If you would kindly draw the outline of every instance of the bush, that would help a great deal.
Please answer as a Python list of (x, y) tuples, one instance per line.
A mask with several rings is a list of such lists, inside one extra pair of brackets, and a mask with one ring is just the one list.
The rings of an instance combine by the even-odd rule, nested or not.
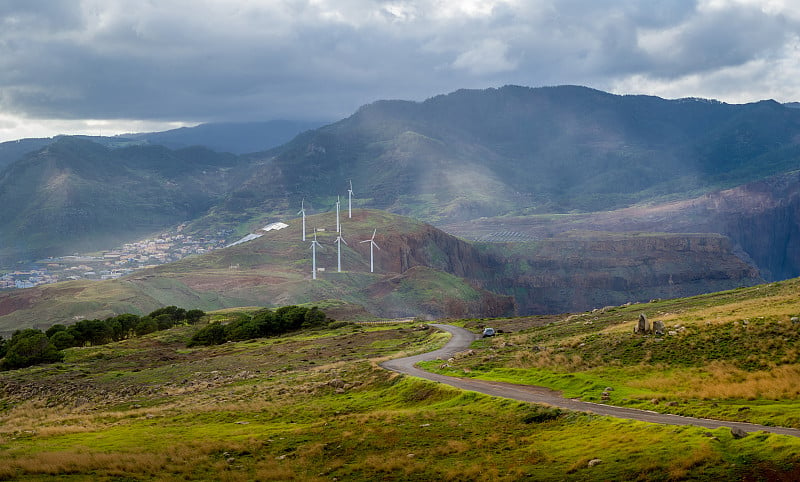
[(185, 309), (174, 306), (168, 306), (156, 310), (150, 313), (148, 316), (157, 320), (160, 315), (169, 315), (170, 319), (177, 323), (186, 319), (187, 313)]
[(205, 317), (205, 312), (201, 310), (197, 309), (193, 309), (186, 312), (186, 321), (190, 324), (194, 324), (198, 322), (204, 315)]
[(56, 331), (53, 335), (49, 337), (50, 342), (59, 350), (62, 350), (74, 346), (75, 342), (74, 337), (70, 333), (65, 330), (60, 331)]
[(156, 322), (158, 330), (165, 330), (170, 328), (174, 326), (178, 322), (172, 315), (167, 313), (163, 313), (151, 318), (154, 318)]
[(67, 329), (66, 325), (60, 324), (54, 324), (45, 331), (45, 334), (48, 338), (52, 338), (55, 333), (62, 331), (66, 331)]
[(275, 336), (304, 328), (312, 328), (326, 325), (329, 321), (323, 312), (316, 307), (310, 309), (293, 305), (278, 308), (275, 312), (268, 309), (259, 310), (251, 317), (240, 313), (235, 320), (223, 327), (217, 323), (213, 323), (197, 332), (190, 341), (188, 346), (220, 344), (226, 341), (242, 341), (262, 337)]
[(219, 322), (214, 322), (203, 328), (193, 335), (188, 344), (189, 347), (201, 345), (218, 345), (226, 342), (227, 340), (226, 329)]
[(147, 316), (140, 319), (134, 329), (136, 336), (142, 336), (159, 330), (157, 321), (150, 317)]
[(125, 313), (109, 319), (106, 321), (118, 323), (118, 332), (115, 333), (115, 339), (118, 340), (129, 338), (135, 334), (135, 328), (141, 318), (135, 314)]
[(335, 321), (328, 324), (328, 328), (332, 329), (336, 329), (344, 327), (353, 325), (354, 324), (349, 322), (343, 321)]
[(41, 363), (50, 363), (63, 360), (63, 356), (50, 341), (42, 331), (37, 329), (26, 329), (14, 333), (9, 343), (5, 356), (0, 364), (0, 369), (7, 370), (21, 368)]

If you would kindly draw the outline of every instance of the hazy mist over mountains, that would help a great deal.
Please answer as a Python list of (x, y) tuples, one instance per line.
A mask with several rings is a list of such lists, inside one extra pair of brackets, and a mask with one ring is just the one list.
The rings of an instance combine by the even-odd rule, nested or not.
[[(186, 222), (190, 232), (250, 232), (266, 221), (294, 219), (302, 199), (310, 212), (328, 212), (352, 179), (356, 207), (383, 209), (432, 223), (468, 239), (504, 242), (497, 232), (515, 232), (525, 241), (558, 237), (572, 229), (612, 232), (695, 232), (726, 236), (745, 261), (756, 265), (767, 280), (800, 275), (800, 260), (793, 250), (800, 223), (800, 188), (792, 176), (800, 167), (800, 110), (771, 101), (735, 105), (701, 99), (668, 100), (650, 96), (621, 96), (577, 86), (535, 88), (508, 86), (496, 89), (462, 90), (421, 101), (377, 101), (337, 122), (316, 128), (314, 123), (283, 122), (212, 124), (164, 132), (105, 138), (75, 137), (24, 140), (0, 145), (0, 158), (6, 165), (0, 176), (0, 203), (7, 207), (0, 215), (0, 258), (8, 267), (17, 261), (105, 248)], [(676, 202), (689, 203), (683, 208), (666, 208)], [(636, 208), (636, 215), (614, 213)], [(714, 198), (714, 192), (733, 192)]]

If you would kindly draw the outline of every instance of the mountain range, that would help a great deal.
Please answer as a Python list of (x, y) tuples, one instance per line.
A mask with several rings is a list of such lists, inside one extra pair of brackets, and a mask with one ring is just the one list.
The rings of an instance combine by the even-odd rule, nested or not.
[[(210, 126), (121, 138), (57, 138), (38, 146), (39, 140), (25, 140), (25, 147), (0, 145), (0, 158), (9, 163), (0, 174), (0, 231), (0, 263), (103, 248), (183, 222), (195, 233), (230, 229), (243, 234), (263, 226), (264, 220), (292, 220), (303, 201), (310, 213), (329, 213), (352, 179), (355, 207), (379, 209), (424, 221), (464, 239), (482, 241), (474, 249), (491, 253), (506, 268), (492, 276), (464, 273), (425, 263), (419, 265), (457, 276), (471, 286), (502, 296), (512, 296), (515, 309), (525, 313), (584, 308), (650, 296), (686, 295), (732, 285), (800, 276), (800, 255), (795, 248), (800, 237), (800, 109), (770, 101), (734, 105), (701, 99), (668, 100), (649, 96), (619, 96), (579, 86), (535, 88), (508, 86), (496, 89), (461, 90), (421, 102), (379, 101), (365, 106), (346, 119), (311, 130), (264, 151), (241, 154), (258, 145), (245, 125)], [(231, 132), (243, 134), (239, 147), (219, 148)], [(414, 266), (401, 264), (390, 272), (400, 275)], [(416, 313), (442, 313), (441, 309), (418, 309)], [(184, 147), (204, 140), (209, 147)], [(507, 268), (512, 258), (521, 269)]]

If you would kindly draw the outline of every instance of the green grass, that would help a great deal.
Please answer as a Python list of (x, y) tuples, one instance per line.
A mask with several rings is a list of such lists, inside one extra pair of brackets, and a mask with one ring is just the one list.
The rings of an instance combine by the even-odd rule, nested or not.
[[(210, 347), (187, 349), (185, 343), (199, 327), (186, 326), (100, 347), (69, 349), (64, 363), (0, 373), (0, 479), (131, 480), (553, 480), (792, 480), (800, 469), (800, 439), (758, 432), (736, 440), (728, 429), (664, 426), (571, 412), (469, 392), (385, 371), (376, 364), (394, 353), (414, 354), (441, 347), (448, 335), (413, 324), (362, 326), (351, 325)], [(703, 297), (616, 308), (573, 316), (460, 321), (468, 328), (489, 325), (510, 332), (472, 344), (474, 355), (456, 357), (447, 374), (549, 386), (569, 396), (597, 401), (605, 387), (613, 387), (609, 403), (696, 416), (800, 427), (796, 398), (735, 397), (736, 390), (786, 379), (796, 386), (795, 364), (776, 361), (783, 356), (770, 350), (761, 356), (765, 365), (741, 364), (740, 350), (759, 351), (758, 339), (769, 337), (797, 307), (797, 281)], [(698, 357), (694, 348), (670, 361), (638, 361), (636, 352), (617, 364), (606, 349), (643, 341), (629, 331), (642, 309), (656, 318), (683, 321), (687, 341), (719, 338), (735, 329), (732, 323), (746, 316), (756, 335), (750, 344), (723, 343), (715, 360)], [(689, 396), (710, 389), (733, 390), (715, 395)], [(241, 310), (225, 310), (211, 316), (231, 317)], [(424, 366), (439, 369), (439, 361)]]
[[(476, 328), (487, 324), (514, 332), (474, 342), (474, 356), (458, 358), (446, 368), (440, 368), (441, 362), (423, 364), (430, 371), (521, 384), (539, 385), (560, 391), (567, 397), (601, 403), (605, 387), (613, 388), (606, 403), (684, 415), (800, 428), (799, 389), (796, 381), (800, 379), (799, 326), (790, 319), (800, 312), (799, 279), (689, 298), (618, 307), (559, 317), (535, 317), (500, 320), (467, 320), (464, 325)], [(672, 334), (643, 336), (632, 333), (639, 313), (645, 313), (653, 320), (661, 320)]]

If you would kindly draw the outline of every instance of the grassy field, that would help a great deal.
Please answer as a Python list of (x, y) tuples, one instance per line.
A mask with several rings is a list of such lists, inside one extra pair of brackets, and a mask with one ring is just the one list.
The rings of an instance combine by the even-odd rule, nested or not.
[[(385, 371), (376, 365), (386, 357), (432, 350), (445, 342), (447, 336), (418, 324), (360, 327), (355, 325), (204, 348), (186, 348), (186, 342), (197, 327), (180, 327), (112, 345), (69, 349), (64, 362), (0, 374), (0, 479), (12, 480), (505, 480), (673, 480), (722, 479), (726, 480), (793, 479), (800, 474), (800, 439), (760, 433), (736, 440), (727, 429), (661, 426), (564, 411), (467, 392)], [(605, 382), (615, 385), (614, 400), (667, 392), (687, 383), (673, 374), (699, 372), (700, 365), (656, 370), (663, 383), (656, 389), (636, 385), (655, 378), (644, 367), (602, 366), (572, 359), (572, 352), (552, 353), (547, 363), (527, 359), (521, 347), (535, 340), (546, 351), (568, 341), (577, 347), (595, 332), (627, 334), (627, 320), (636, 314), (635, 306), (561, 320), (529, 319), (492, 320), (492, 324), (516, 332), (474, 344), (475, 355), (460, 357), (452, 363), (462, 373), (571, 386), (576, 395), (592, 396)], [(710, 296), (706, 301), (687, 301), (686, 313), (694, 313), (692, 303), (725, 310), (725, 303)], [(775, 402), (761, 398), (747, 401), (752, 413)], [(717, 413), (734, 406), (728, 398), (717, 397)], [(765, 289), (778, 298), (788, 286)], [(625, 385), (621, 380), (638, 370), (640, 374)], [(213, 314), (218, 320), (236, 311)], [(664, 311), (668, 305), (655, 303), (653, 308)], [(784, 411), (793, 411), (787, 398)]]
[[(618, 307), (559, 317), (466, 321), (466, 326), (491, 325), (508, 333), (478, 342), (472, 356), (460, 358), (444, 368), (432, 361), (426, 368), (446, 374), (544, 386), (561, 391), (568, 397), (677, 414), (800, 428), (800, 347), (800, 295), (800, 279), (689, 298)], [(664, 323), (667, 331), (663, 336), (633, 334), (640, 313)]]

